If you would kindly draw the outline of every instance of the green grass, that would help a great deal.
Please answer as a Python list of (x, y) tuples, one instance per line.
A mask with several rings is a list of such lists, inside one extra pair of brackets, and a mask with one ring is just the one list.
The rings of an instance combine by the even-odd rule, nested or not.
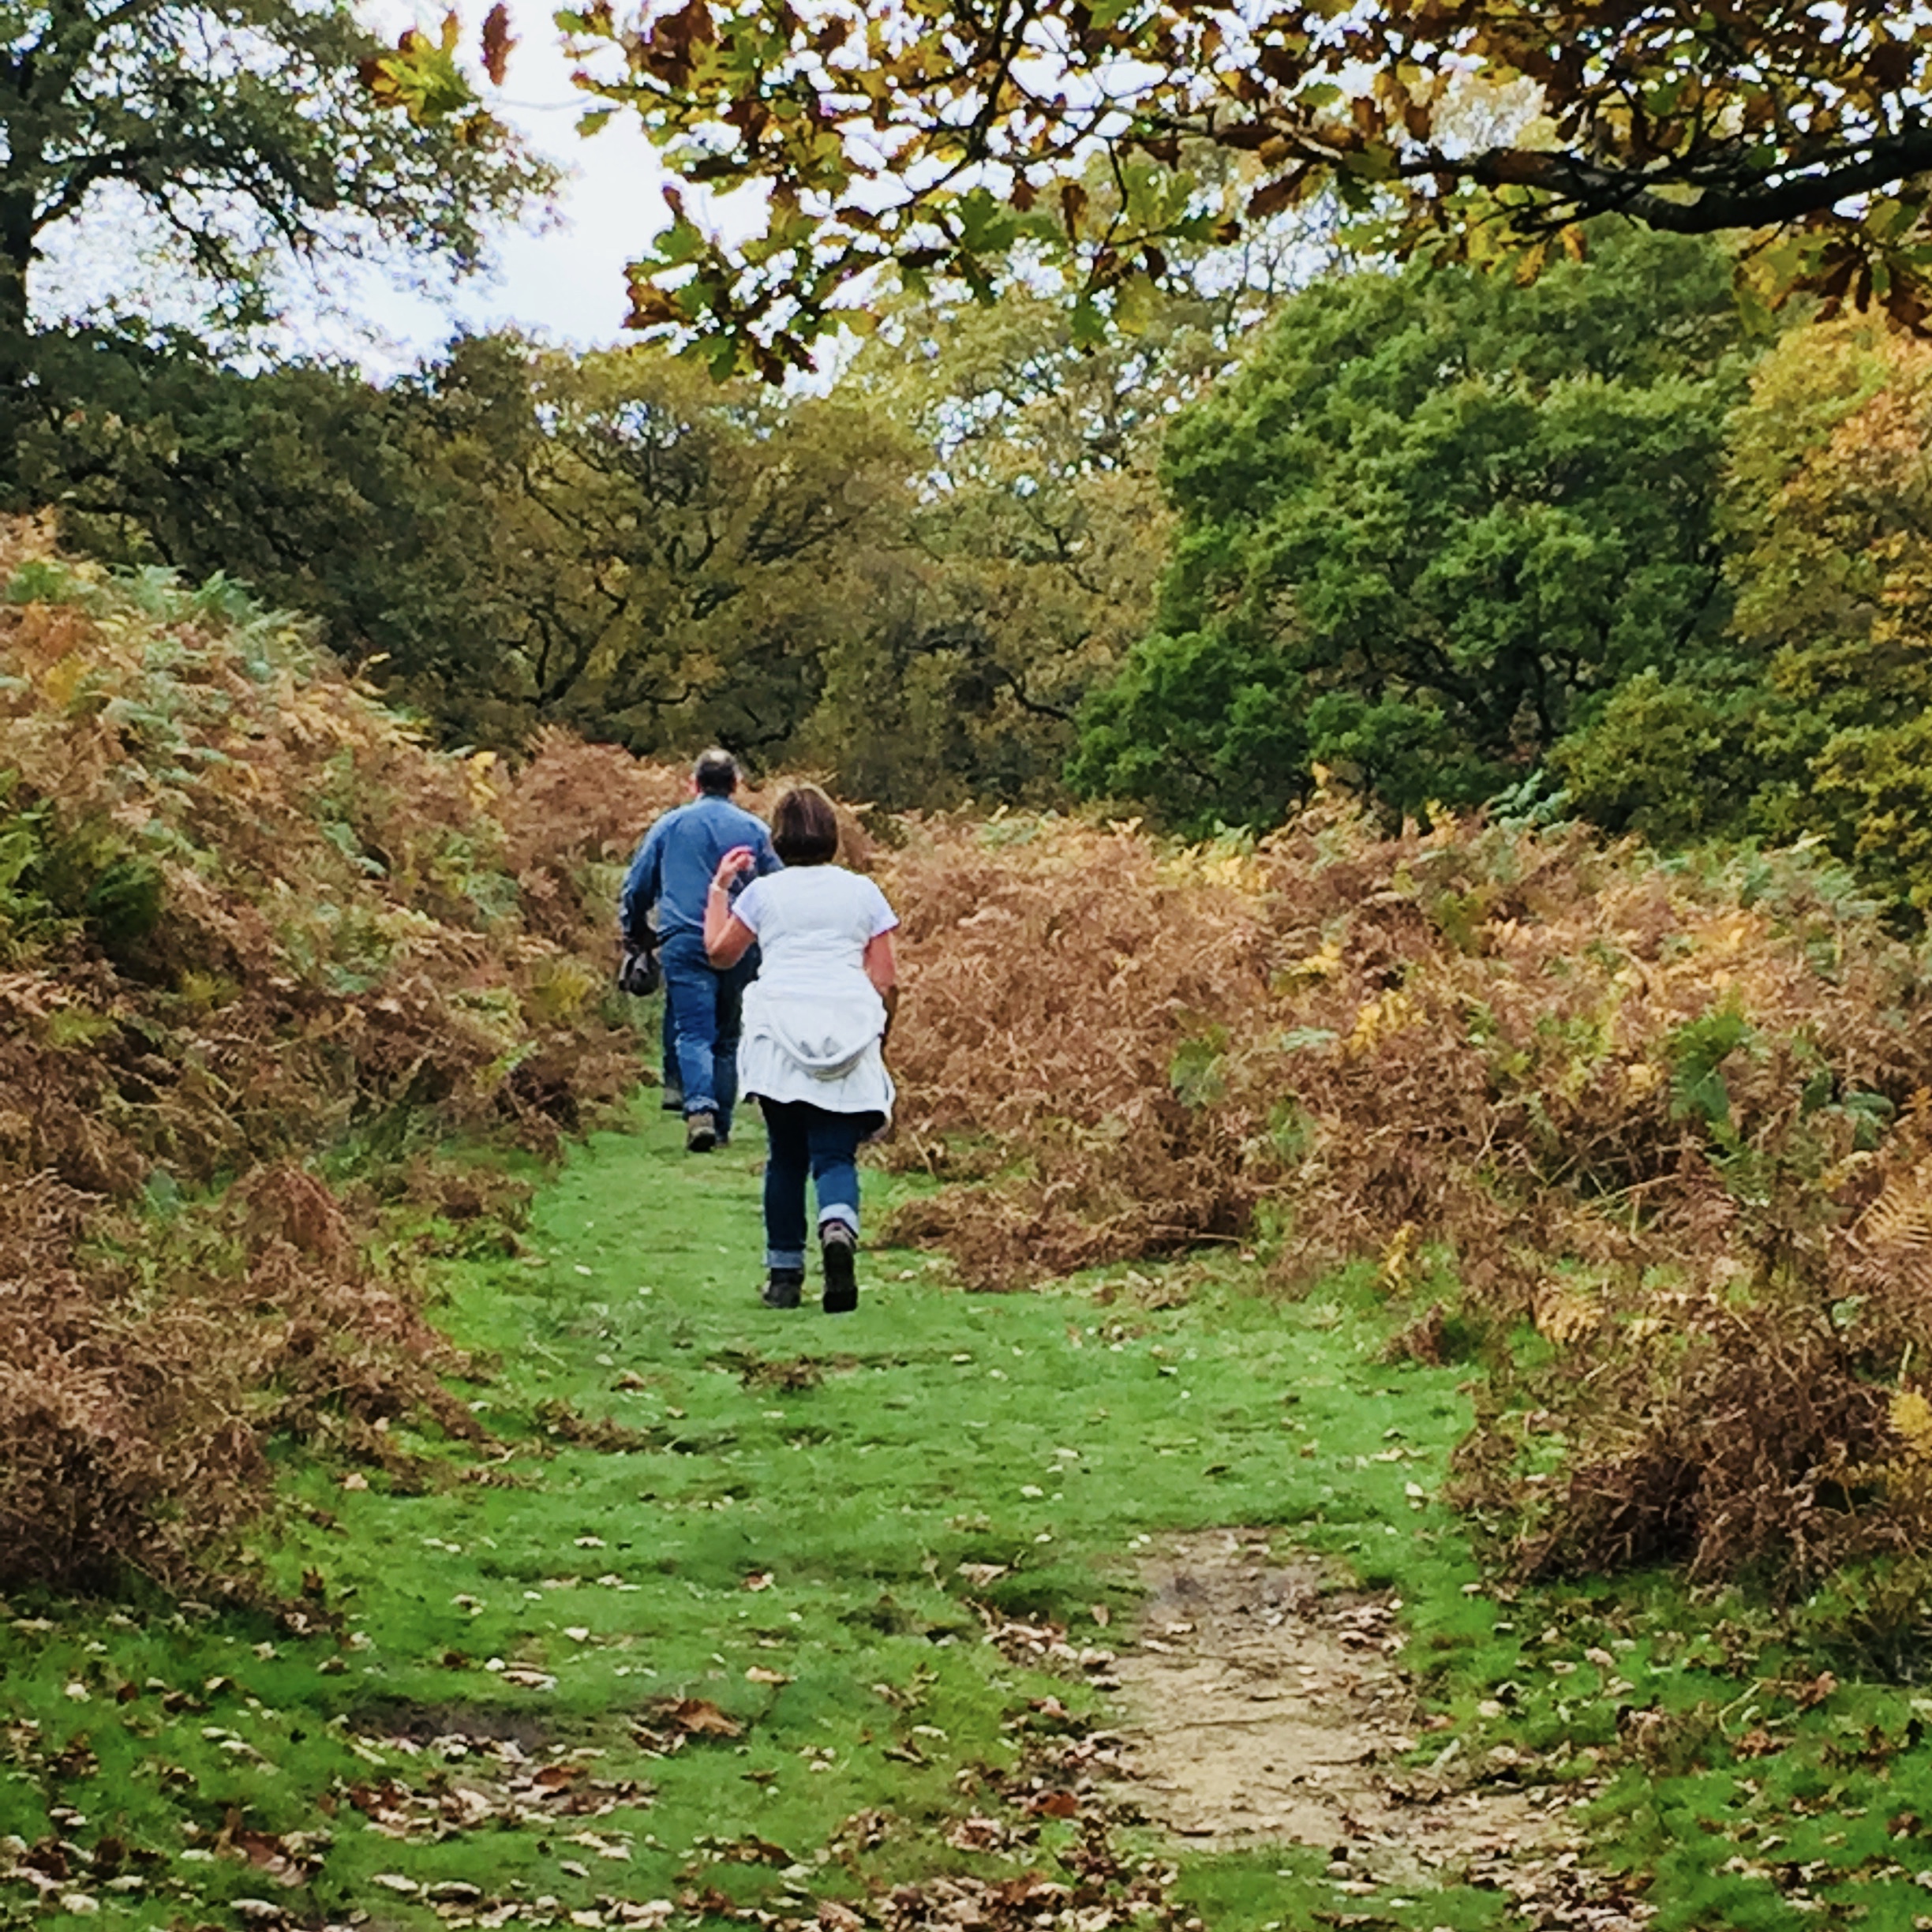
[[(1065, 1622), (1075, 1645), (1106, 1646), (1136, 1604), (1138, 1556), (1168, 1532), (1260, 1525), (1402, 1596), (1413, 1669), (1436, 1722), (1419, 1756), (1457, 1739), (1466, 1764), (1506, 1747), (1590, 1798), (1599, 1865), (1638, 1874), (1664, 1927), (1909, 1926), (1932, 1911), (1930, 1749), (1911, 1692), (1879, 1683), (1825, 1687), (1736, 1602), (1690, 1602), (1666, 1578), (1496, 1597), (1434, 1492), (1468, 1418), (1461, 1370), (1377, 1362), (1387, 1323), (1366, 1274), (1345, 1275), (1299, 1304), (1268, 1298), (1238, 1256), (1102, 1275), (1035, 1296), (968, 1297), (931, 1256), (870, 1253), (856, 1318), (760, 1309), (755, 1141), (702, 1161), (677, 1151), (676, 1125), (641, 1110), (627, 1131), (597, 1135), (541, 1194), (519, 1258), (450, 1264), (440, 1322), (491, 1367), (465, 1394), (501, 1442), (477, 1482), (474, 1452), (396, 1432), (448, 1481), (354, 1488), (313, 1464), (288, 1470), (286, 1518), (262, 1555), (279, 1587), (318, 1624), (309, 1635), (241, 1612), (22, 1604), (0, 1627), (0, 1836), (124, 1850), (51, 1886), (0, 1885), (0, 1917), (62, 1921), (62, 1893), (92, 1898), (97, 1923), (237, 1924), (236, 1899), (266, 1899), (303, 1920), (437, 1923), (417, 1887), (470, 1884), (538, 1923), (708, 1888), (776, 1908), (949, 1871), (1056, 1870), (1076, 1828), (1047, 1821), (1017, 1864), (945, 1842), (958, 1819), (998, 1809), (1032, 1699), (1106, 1715), (1098, 1693), (1012, 1665), (987, 1641), (972, 1600)], [(1319, 1851), (1177, 1855), (1176, 1897), (1218, 1932), (1324, 1923), (1459, 1928), (1512, 1923), (1496, 1893), (1460, 1885), (1396, 1902), (1336, 1893)], [(655, 1701), (705, 1699), (740, 1728), (662, 1755), (646, 1748)], [(369, 1743), (397, 1730), (509, 1735), (524, 1765)], [(1155, 1280), (1189, 1290), (1184, 1305), (1148, 1308)], [(1007, 1567), (983, 1592), (968, 1585), (961, 1563)], [(580, 1768), (546, 1793), (530, 1777), (557, 1762)], [(623, 1447), (571, 1440), (608, 1421)], [(574, 1790), (593, 1810), (556, 1815)]]

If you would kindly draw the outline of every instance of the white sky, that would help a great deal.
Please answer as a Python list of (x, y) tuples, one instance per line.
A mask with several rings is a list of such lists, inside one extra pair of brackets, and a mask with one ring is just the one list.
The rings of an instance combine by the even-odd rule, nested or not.
[[(588, 140), (575, 133), (578, 118), (597, 102), (574, 87), (549, 8), (536, 0), (509, 0), (516, 44), (504, 88), (487, 90), (489, 107), (538, 150), (573, 170), (559, 197), (557, 223), (545, 232), (507, 234), (498, 245), (499, 271), (459, 288), (449, 306), (418, 298), (370, 275), (358, 303), (364, 316), (407, 355), (433, 350), (447, 338), (458, 319), (475, 326), (515, 325), (581, 346), (618, 340), (628, 306), (623, 268), (669, 219), (653, 152), (632, 118), (622, 112)], [(485, 9), (482, 0), (462, 6), (468, 58)]]
[[(498, 267), (434, 299), (411, 292), (399, 274), (370, 265), (337, 263), (296, 282), (287, 327), (277, 332), (280, 349), (350, 357), (376, 373), (391, 373), (440, 349), (458, 329), (515, 325), (556, 342), (589, 347), (620, 340), (627, 303), (624, 268), (668, 219), (653, 149), (623, 112), (587, 140), (576, 133), (576, 120), (594, 101), (574, 88), (549, 7), (540, 0), (509, 0), (517, 41), (504, 88), (487, 90), (489, 106), (537, 149), (571, 170), (558, 197), (556, 220), (541, 232), (504, 233), (495, 249)], [(95, 306), (188, 319), (196, 305), (175, 286), (180, 277), (140, 251), (140, 214), (112, 193), (96, 193), (84, 216), (47, 236), (47, 256), (35, 271), (36, 310), (45, 319), (80, 314)], [(410, 20), (433, 30), (443, 6), (406, 0), (372, 0), (365, 14), (391, 37)], [(477, 36), (488, 0), (461, 0), (466, 63), (474, 68)]]

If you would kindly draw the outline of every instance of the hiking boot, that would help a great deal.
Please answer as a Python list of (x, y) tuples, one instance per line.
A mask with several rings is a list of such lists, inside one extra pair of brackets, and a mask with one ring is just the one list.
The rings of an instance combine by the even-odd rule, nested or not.
[(800, 1304), (805, 1271), (801, 1267), (773, 1267), (769, 1269), (761, 1297), (763, 1306), (773, 1309), (797, 1309)]
[(826, 1223), (821, 1234), (821, 1252), (824, 1279), (822, 1309), (828, 1314), (852, 1312), (856, 1308), (858, 1297), (856, 1276), (856, 1234), (847, 1224), (836, 1221)]
[(687, 1152), (702, 1153), (711, 1151), (717, 1143), (715, 1118), (711, 1111), (698, 1111), (686, 1116), (686, 1145)]
[(684, 1096), (680, 1088), (666, 1084), (663, 1090), (661, 1102), (661, 1110), (673, 1114), (682, 1114), (684, 1108)]

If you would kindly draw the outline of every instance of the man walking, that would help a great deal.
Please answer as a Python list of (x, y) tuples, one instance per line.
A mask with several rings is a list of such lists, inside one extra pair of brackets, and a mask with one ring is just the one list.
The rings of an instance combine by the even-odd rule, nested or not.
[(731, 802), (739, 779), (736, 762), (728, 751), (713, 747), (700, 755), (692, 771), (693, 802), (667, 813), (653, 826), (632, 861), (621, 896), (621, 921), (627, 939), (636, 944), (648, 930), (654, 906), (667, 1006), (667, 1021), (682, 1094), (687, 1151), (702, 1153), (728, 1141), (737, 1091), (736, 1057), (743, 989), (757, 972), (754, 955), (721, 972), (710, 967), (702, 940), (706, 901), (720, 858), (734, 847), (751, 847), (757, 875), (781, 869), (763, 822)]

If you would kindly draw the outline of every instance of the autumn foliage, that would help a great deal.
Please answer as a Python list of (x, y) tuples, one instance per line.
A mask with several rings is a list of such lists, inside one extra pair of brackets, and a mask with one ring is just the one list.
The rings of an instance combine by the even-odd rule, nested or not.
[(904, 1209), (900, 1229), (945, 1242), (979, 1285), (1018, 1286), (1076, 1264), (1237, 1239), (1265, 1247), (1284, 1286), (1364, 1255), (1417, 1316), (1406, 1346), (1438, 1360), (1455, 1332), (1489, 1336), (1490, 1380), (1458, 1475), (1462, 1494), (1530, 1572), (1682, 1556), (1706, 1575), (1766, 1560), (1803, 1575), (1855, 1551), (1902, 1547), (1926, 1529), (1932, 1412), (1916, 1391), (1932, 1341), (1932, 1222), (1920, 1204), (1932, 1166), (1932, 1040), (1918, 1001), (1919, 961), (1837, 874), (1795, 856), (1670, 863), (1583, 832), (1453, 822), (1392, 837), (1327, 802), (1258, 847), (1165, 848), (1138, 831), (1044, 820), (919, 825), (887, 867), (913, 968), (894, 1063), (907, 1098), (897, 1158), (979, 1180)]
[[(513, 778), (488, 760), (436, 754), (279, 620), (219, 582), (192, 593), (160, 575), (117, 580), (55, 555), (34, 526), (13, 522), (0, 534), (0, 1581), (108, 1581), (129, 1564), (170, 1578), (262, 1501), (265, 1438), (290, 1429), (383, 1455), (382, 1423), (406, 1413), (471, 1426), (436, 1378), (450, 1352), (421, 1318), (408, 1263), (376, 1241), (377, 1196), (408, 1195), (454, 1222), (488, 1208), (493, 1183), (436, 1155), (437, 1139), (459, 1129), (546, 1148), (637, 1079), (635, 1043), (608, 987), (614, 886), (642, 820), (672, 796), (672, 775), (554, 739)], [(358, 1185), (332, 1190), (314, 1162), (353, 1155)]]

